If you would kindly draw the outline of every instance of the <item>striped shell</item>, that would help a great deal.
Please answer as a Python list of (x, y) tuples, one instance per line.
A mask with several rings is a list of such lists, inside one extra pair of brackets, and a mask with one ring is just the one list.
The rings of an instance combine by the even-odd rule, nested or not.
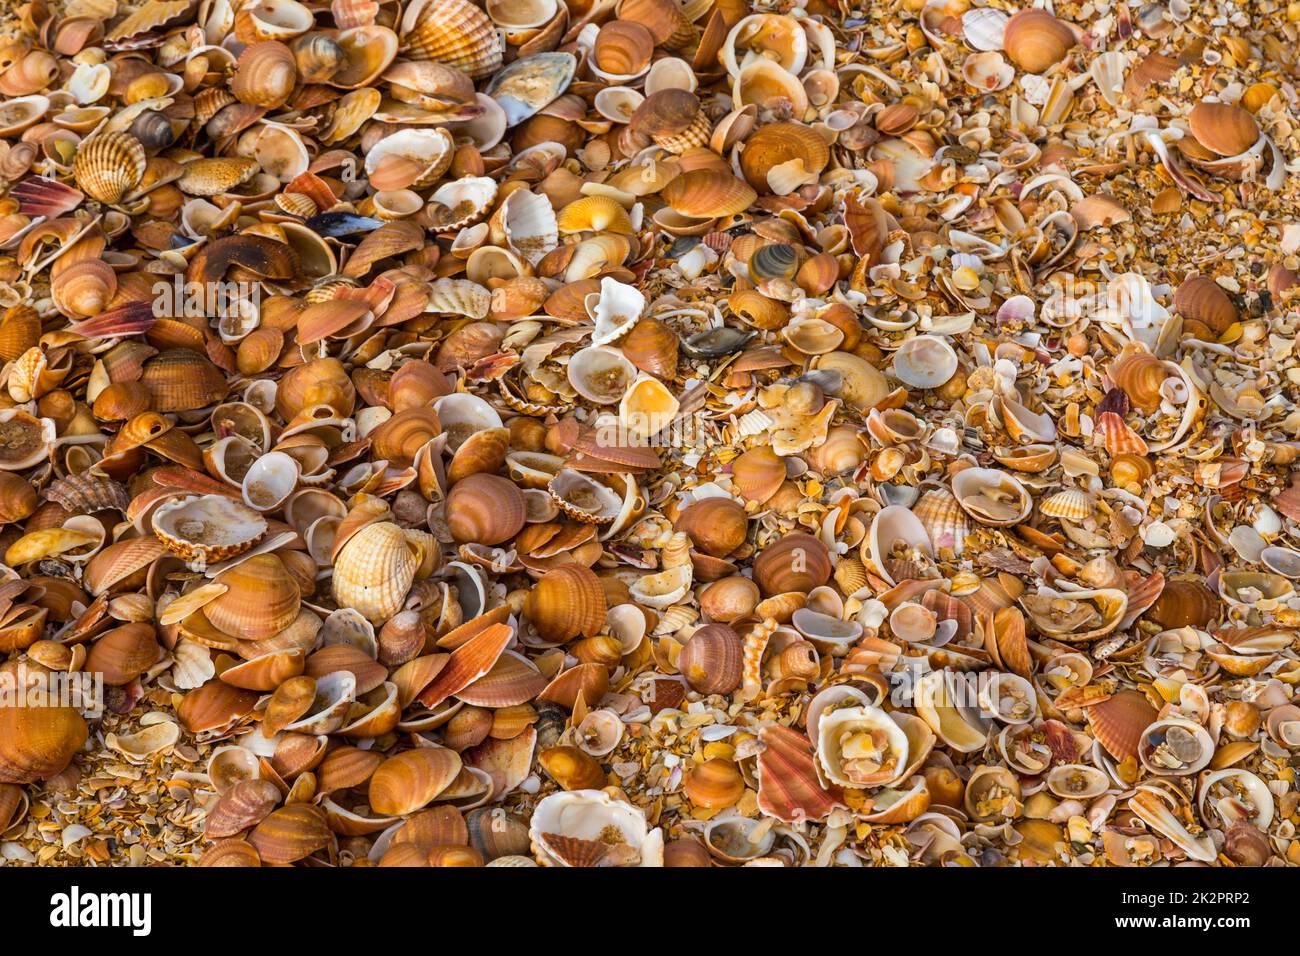
[(954, 495), (945, 488), (937, 488), (926, 492), (913, 507), (912, 511), (925, 528), (935, 549), (950, 548), (957, 556), (964, 550), (964, 540), (969, 531), (969, 519)]
[(98, 201), (111, 204), (118, 202), (139, 185), (144, 175), (147, 161), (144, 147), (134, 136), (124, 132), (111, 132), (92, 137), (79, 146), (73, 164), (73, 174), (80, 189)]
[(1079, 489), (1066, 489), (1050, 496), (1040, 504), (1040, 512), (1044, 515), (1080, 523), (1093, 515), (1094, 509), (1094, 500), (1092, 495)]
[(411, 59), (418, 61), (430, 60), (460, 69), (476, 80), (489, 76), (501, 67), (503, 55), (500, 39), (491, 21), (483, 10), (466, 0), (433, 0), (425, 5), (412, 4), (406, 15), (419, 22), (403, 23), (403, 53)]
[(400, 527), (391, 522), (378, 522), (362, 529), (346, 543), (336, 562), (333, 577), (333, 595), (339, 606), (353, 608), (373, 623), (381, 624), (400, 610), (420, 563)]

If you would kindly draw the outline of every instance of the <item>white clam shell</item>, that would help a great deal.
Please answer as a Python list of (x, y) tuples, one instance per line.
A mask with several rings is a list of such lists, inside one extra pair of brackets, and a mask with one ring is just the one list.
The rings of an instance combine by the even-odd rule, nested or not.
[[(908, 739), (906, 733), (883, 710), (869, 706), (840, 708), (822, 714), (818, 723), (817, 758), (825, 775), (831, 782), (847, 787), (886, 786), (896, 781), (908, 765)], [(853, 773), (853, 754), (845, 754), (845, 744), (860, 734), (880, 738), (877, 752), (869, 759), (882, 764), (881, 769), (869, 774)]]
[(603, 405), (615, 404), (621, 399), (638, 375), (637, 367), (618, 350), (607, 346), (594, 345), (580, 350), (570, 358), (567, 369), (567, 380), (579, 394), (588, 400)]
[(586, 306), (595, 323), (595, 328), (591, 339), (592, 345), (607, 345), (631, 329), (643, 313), (646, 303), (645, 296), (633, 286), (625, 284), (607, 276), (602, 279), (600, 291), (587, 296)]
[(958, 358), (951, 345), (943, 339), (934, 336), (922, 335), (908, 340), (895, 352), (893, 360), (893, 374), (908, 386), (923, 389), (937, 388), (949, 380), (958, 369)]
[(663, 866), (663, 839), (661, 830), (649, 828), (643, 811), (629, 803), (615, 799), (602, 790), (574, 790), (552, 794), (537, 803), (530, 821), (529, 835), (533, 851), (541, 865), (562, 867), (568, 865), (555, 851), (555, 845), (550, 838), (556, 836), (607, 842), (616, 838), (640, 855), (640, 866)]

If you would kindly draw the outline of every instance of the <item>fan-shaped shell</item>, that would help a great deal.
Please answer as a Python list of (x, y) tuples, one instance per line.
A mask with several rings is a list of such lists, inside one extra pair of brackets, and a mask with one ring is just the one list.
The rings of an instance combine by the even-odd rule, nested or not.
[(344, 546), (335, 563), (332, 585), (334, 597), (339, 606), (355, 609), (373, 624), (381, 624), (400, 610), (420, 564), (419, 558), (399, 526), (389, 521), (380, 521), (362, 528)]
[(134, 136), (124, 132), (109, 132), (95, 135), (79, 145), (73, 164), (73, 174), (80, 189), (93, 198), (105, 203), (117, 203), (140, 184), (146, 168), (146, 157), (143, 145)]
[(261, 539), (268, 527), (266, 520), (257, 512), (224, 495), (204, 495), (179, 498), (164, 504), (154, 511), (152, 521), (154, 532), (168, 550), (187, 561), (209, 564), (235, 556), (249, 549)]
[(408, 4), (401, 25), (403, 51), (412, 61), (430, 60), (460, 69), (472, 79), (478, 80), (495, 73), (501, 67), (503, 50), (499, 35), (484, 10), (467, 0), (430, 0), (430, 2)]

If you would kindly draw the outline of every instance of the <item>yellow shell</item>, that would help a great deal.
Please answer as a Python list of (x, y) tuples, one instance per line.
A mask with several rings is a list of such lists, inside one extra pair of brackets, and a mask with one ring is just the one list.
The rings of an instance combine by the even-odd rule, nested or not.
[(400, 526), (386, 521), (368, 525), (347, 541), (335, 564), (333, 579), (333, 595), (340, 608), (352, 607), (373, 623), (381, 624), (400, 610), (420, 563)]
[(124, 132), (111, 132), (95, 136), (79, 145), (73, 164), (73, 174), (79, 188), (92, 198), (105, 203), (117, 203), (140, 183), (144, 175), (147, 161), (143, 145), (134, 136)]
[(630, 235), (635, 232), (630, 218), (625, 208), (614, 199), (604, 196), (587, 196), (566, 205), (557, 216), (557, 226), (561, 234), (588, 232), (609, 232)]
[(1094, 503), (1093, 497), (1088, 493), (1078, 489), (1066, 489), (1050, 496), (1040, 504), (1040, 512), (1044, 515), (1076, 522), (1080, 522), (1093, 515)]

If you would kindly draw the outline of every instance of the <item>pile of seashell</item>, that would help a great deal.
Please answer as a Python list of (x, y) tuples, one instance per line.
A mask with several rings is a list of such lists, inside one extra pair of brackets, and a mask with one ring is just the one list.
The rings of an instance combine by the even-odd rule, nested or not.
[(103, 707), (0, 705), (0, 856), (9, 861), (123, 860), (150, 832), (114, 833), (139, 799), (173, 830), (157, 862), (220, 865), (526, 866), (1299, 864), (1300, 629), (1300, 413), (1297, 89), (1300, 3), (906, 0), (857, 6), (810, 0), (170, 0), (29, 0), (2, 25), (0, 59), (0, 677), (11, 684), (102, 679)]

